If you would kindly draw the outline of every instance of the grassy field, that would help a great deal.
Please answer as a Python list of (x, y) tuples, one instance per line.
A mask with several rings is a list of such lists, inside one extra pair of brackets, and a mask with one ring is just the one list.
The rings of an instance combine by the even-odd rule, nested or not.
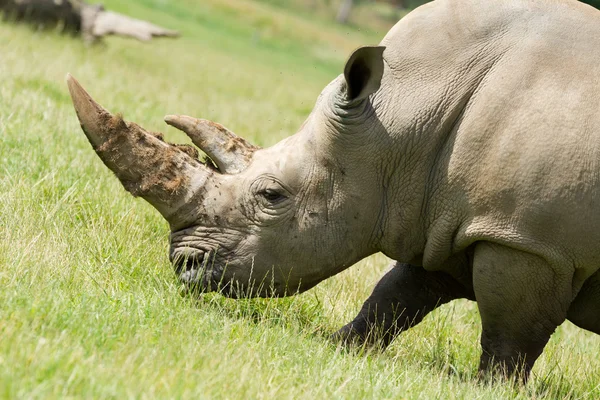
[(73, 38), (0, 22), (0, 398), (221, 398), (225, 399), (434, 398), (600, 398), (600, 338), (566, 323), (558, 330), (535, 367), (532, 380), (525, 388), (502, 383), (482, 384), (475, 379), (479, 353), (480, 320), (474, 303), (456, 302), (441, 308), (413, 330), (405, 333), (383, 354), (340, 350), (326, 337), (354, 316), (389, 262), (378, 254), (296, 298), (232, 301), (213, 294), (197, 299), (182, 297), (167, 258), (168, 225), (150, 206), (129, 196), (92, 151), (77, 123), (64, 80), (67, 71), (77, 77), (102, 104), (151, 130), (164, 131), (169, 141), (186, 142), (184, 135), (162, 124), (163, 114), (182, 113), (219, 121), (259, 145), (267, 146), (294, 132), (309, 113), (320, 90), (342, 70), (344, 59), (356, 45), (377, 43), (385, 32), (349, 30), (321, 19), (290, 11), (278, 4), (239, 0), (133, 0), (126, 2), (106, 0), (107, 8), (145, 18), (182, 31), (182, 39), (145, 44), (111, 37), (104, 46), (88, 47)]

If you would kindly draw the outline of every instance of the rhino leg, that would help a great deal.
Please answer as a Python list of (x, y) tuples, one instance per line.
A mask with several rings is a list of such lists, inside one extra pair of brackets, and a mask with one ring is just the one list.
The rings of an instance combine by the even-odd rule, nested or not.
[(478, 244), (475, 250), (473, 265), (473, 283), (482, 323), (481, 343), (483, 351), (479, 368), (481, 376), (491, 372), (526, 380), (530, 371), (555, 329), (565, 320), (568, 307), (572, 297), (571, 276), (558, 274), (547, 262), (538, 256), (495, 244), (483, 242)]
[(470, 289), (466, 289), (445, 272), (430, 272), (418, 266), (396, 262), (391, 270), (380, 280), (354, 320), (343, 327), (334, 335), (334, 339), (353, 344), (377, 345), (384, 348), (391, 343), (394, 338), (403, 331), (419, 323), (430, 312), (439, 306), (457, 298), (473, 298)]
[(600, 334), (600, 271), (598, 271), (587, 280), (584, 284), (574, 300), (569, 307), (567, 314), (567, 318), (573, 323), (581, 328), (588, 330), (595, 333)]

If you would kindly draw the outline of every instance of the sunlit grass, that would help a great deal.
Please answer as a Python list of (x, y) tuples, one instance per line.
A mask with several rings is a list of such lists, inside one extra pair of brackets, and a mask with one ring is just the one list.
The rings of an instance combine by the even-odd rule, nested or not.
[(245, 0), (168, 2), (156, 0), (108, 1), (106, 6), (182, 30), (182, 39), (144, 44), (111, 37), (104, 46), (88, 47), (73, 38), (0, 23), (0, 340), (0, 397), (9, 398), (375, 398), (598, 398), (600, 394), (600, 339), (567, 324), (559, 329), (536, 366), (532, 382), (525, 389), (502, 383), (482, 384), (475, 379), (479, 353), (480, 322), (474, 304), (460, 301), (445, 306), (401, 337), (383, 354), (339, 349), (327, 337), (354, 316), (389, 262), (378, 254), (300, 296), (285, 299), (233, 301), (213, 294), (197, 300), (181, 296), (166, 255), (168, 226), (150, 206), (129, 196), (92, 151), (77, 123), (64, 82), (67, 71), (75, 75), (103, 105), (152, 130), (165, 132), (169, 141), (184, 142), (188, 139), (162, 122), (163, 114), (183, 113), (219, 121), (259, 145), (269, 145), (294, 132), (309, 113), (321, 88), (341, 71), (345, 57), (352, 48), (379, 38), (289, 13), (285, 9)]

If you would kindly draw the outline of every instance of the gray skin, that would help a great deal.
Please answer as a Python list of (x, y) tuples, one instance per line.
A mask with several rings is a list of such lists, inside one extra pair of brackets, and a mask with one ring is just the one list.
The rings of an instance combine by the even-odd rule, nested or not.
[(567, 318), (581, 327), (600, 334), (600, 230), (600, 62), (600, 13), (591, 7), (569, 0), (438, 0), (421, 7), (400, 21), (377, 47), (359, 48), (348, 60), (343, 74), (324, 89), (308, 119), (296, 134), (268, 149), (255, 148), (218, 124), (183, 116), (167, 116), (167, 123), (184, 130), (213, 162), (201, 163), (193, 149), (164, 143), (162, 137), (112, 115), (92, 100), (73, 77), (68, 80), (78, 118), (95, 151), (131, 193), (149, 201), (170, 222), (170, 256), (180, 280), (199, 291), (219, 291), (228, 296), (282, 296), (304, 291), (378, 250), (396, 261), (353, 321), (335, 335), (343, 341), (385, 345), (439, 305), (460, 297), (477, 301), (483, 325), (480, 369), (526, 378), (553, 331)]

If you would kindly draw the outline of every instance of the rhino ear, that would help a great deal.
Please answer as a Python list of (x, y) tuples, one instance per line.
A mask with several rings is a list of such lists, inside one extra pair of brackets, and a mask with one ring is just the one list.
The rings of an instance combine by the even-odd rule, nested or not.
[(346, 83), (346, 97), (348, 101), (353, 102), (363, 100), (378, 90), (380, 86), (384, 68), (383, 53), (386, 47), (380, 46), (366, 46), (357, 49), (350, 57), (345, 66), (344, 71), (344, 75)]

